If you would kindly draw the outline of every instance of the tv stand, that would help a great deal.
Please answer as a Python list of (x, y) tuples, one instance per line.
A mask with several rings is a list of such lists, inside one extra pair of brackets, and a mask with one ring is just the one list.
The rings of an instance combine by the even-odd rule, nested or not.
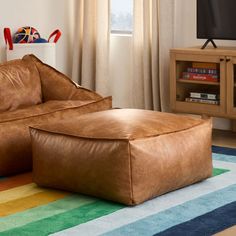
[(214, 48), (218, 48), (217, 47), (215, 43), (213, 40), (214, 39), (208, 39), (201, 48), (201, 49), (205, 49), (208, 44), (211, 43), (212, 43), (212, 44)]
[[(170, 96), (171, 94), (170, 104), (172, 111), (178, 113), (183, 113), (205, 115), (216, 117), (228, 118), (233, 120), (233, 128), (236, 133), (236, 47), (221, 47), (216, 49), (208, 48), (202, 50), (200, 45), (196, 47), (188, 48), (179, 48), (171, 49), (170, 58), (171, 59), (170, 66)], [(190, 100), (192, 91), (194, 93), (201, 93), (214, 94), (218, 95), (219, 104), (203, 103), (208, 101), (194, 100)], [(209, 70), (216, 70), (216, 74), (218, 74), (218, 80), (209, 80)], [(195, 71), (201, 71), (200, 76), (195, 74), (195, 79), (190, 77), (191, 73)], [(183, 77), (189, 72), (189, 77)], [(204, 75), (204, 70), (206, 70)]]

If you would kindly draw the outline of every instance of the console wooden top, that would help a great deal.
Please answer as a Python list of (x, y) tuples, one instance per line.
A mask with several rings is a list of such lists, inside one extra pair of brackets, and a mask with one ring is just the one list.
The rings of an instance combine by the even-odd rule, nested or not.
[(197, 47), (179, 48), (174, 48), (170, 50), (170, 52), (175, 53), (193, 54), (210, 55), (221, 55), (232, 56), (236, 56), (236, 47), (220, 47), (216, 48), (210, 47), (203, 49), (201, 49), (201, 46), (195, 46)]

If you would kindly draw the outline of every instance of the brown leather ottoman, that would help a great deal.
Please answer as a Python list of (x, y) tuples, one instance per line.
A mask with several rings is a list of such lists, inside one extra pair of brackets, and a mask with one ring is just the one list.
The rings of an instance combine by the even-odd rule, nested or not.
[(211, 133), (212, 127), (211, 120), (205, 120), (165, 113), (131, 109), (117, 109), (87, 114), (68, 121), (55, 124), (48, 124), (30, 129), (32, 141), (33, 159), (33, 178), (38, 185), (72, 191), (99, 197), (129, 205), (134, 205), (168, 192), (194, 183), (210, 177), (212, 173), (211, 142)]

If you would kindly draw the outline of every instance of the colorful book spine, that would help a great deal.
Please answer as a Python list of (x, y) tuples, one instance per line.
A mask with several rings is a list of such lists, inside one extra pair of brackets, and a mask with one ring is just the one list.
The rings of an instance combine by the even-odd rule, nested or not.
[(214, 105), (219, 105), (219, 100), (210, 100), (206, 99), (192, 98), (185, 98), (185, 101), (188, 102), (200, 103)]
[(202, 81), (218, 82), (219, 81), (219, 77), (218, 75), (204, 74), (191, 73), (187, 72), (183, 72), (182, 77), (183, 75), (183, 79), (195, 80)]
[(190, 97), (193, 98), (203, 99), (216, 100), (219, 98), (219, 95), (215, 94), (202, 93), (194, 92), (190, 92)]
[(189, 67), (188, 69), (187, 67), (187, 72), (192, 73), (203, 74), (207, 74), (218, 75), (219, 73), (220, 72), (216, 69), (200, 68), (195, 68)]
[(217, 63), (213, 63), (201, 62), (193, 62), (192, 65), (193, 68), (204, 68), (213, 69), (217, 69)]

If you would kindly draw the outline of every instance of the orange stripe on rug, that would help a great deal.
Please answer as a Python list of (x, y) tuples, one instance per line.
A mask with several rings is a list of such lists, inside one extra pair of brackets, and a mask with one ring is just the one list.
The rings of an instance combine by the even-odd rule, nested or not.
[(215, 236), (235, 236), (236, 234), (236, 226), (234, 226), (232, 227), (227, 229), (223, 231), (216, 234), (213, 235)]
[(5, 180), (1, 181), (0, 184), (0, 191), (2, 191), (7, 190), (12, 188), (17, 187), (31, 183), (32, 183), (32, 173), (30, 172), (28, 173), (27, 173), (15, 176), (10, 177)]
[(17, 187), (13, 188), (3, 191), (0, 192), (0, 204), (15, 200), (30, 196), (40, 192), (44, 192), (46, 189), (41, 188), (36, 185), (35, 183), (31, 183), (31, 184), (24, 185)]
[(51, 202), (64, 198), (64, 197), (69, 195), (71, 193), (51, 190), (46, 190), (46, 191), (35, 194), (30, 196), (0, 204), (0, 217), (6, 216), (20, 212), (43, 205), (45, 205)]

